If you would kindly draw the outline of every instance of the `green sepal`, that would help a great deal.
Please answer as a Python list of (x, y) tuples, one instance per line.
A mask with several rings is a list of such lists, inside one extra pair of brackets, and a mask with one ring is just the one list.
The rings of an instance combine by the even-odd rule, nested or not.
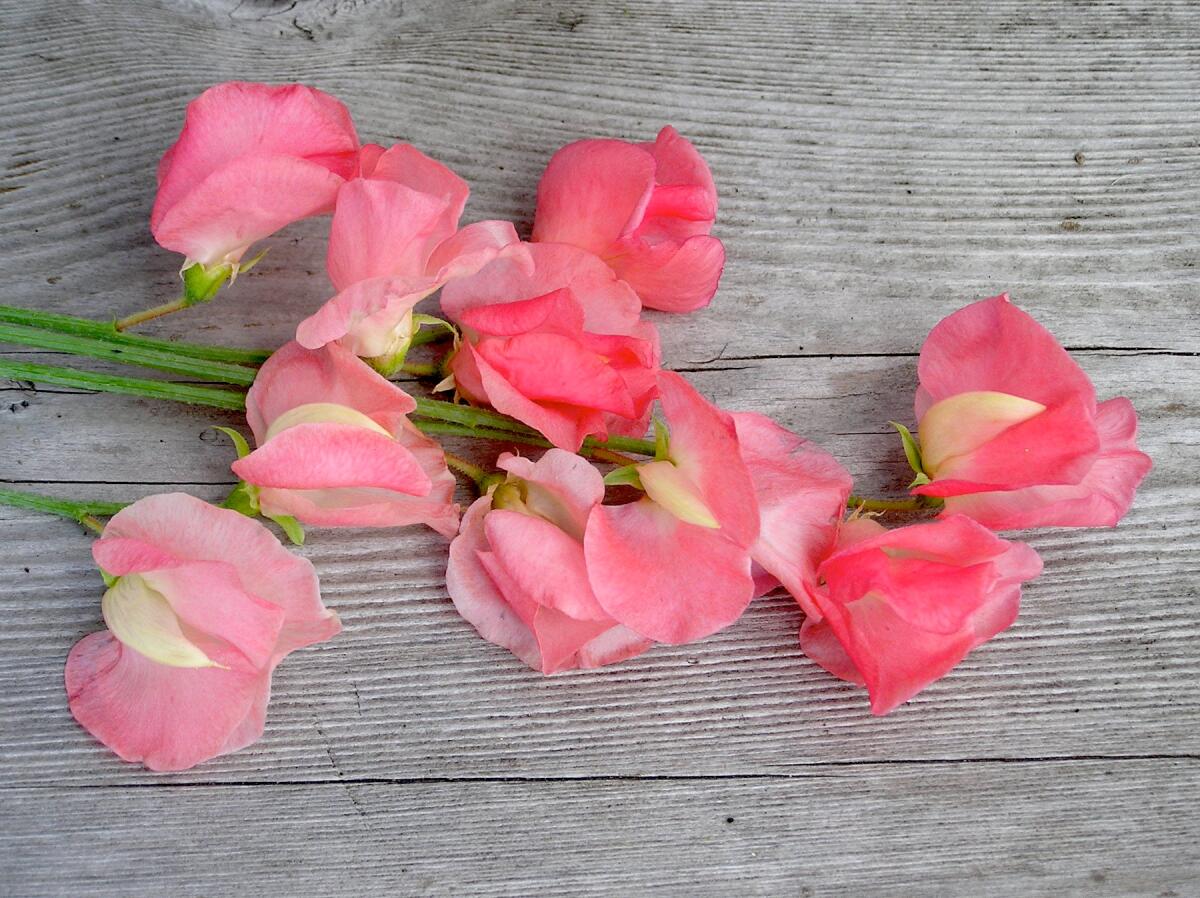
[(413, 328), (414, 332), (418, 330), (422, 327), (439, 328), (445, 328), (454, 338), (456, 347), (460, 336), (457, 328), (449, 322), (443, 319), (423, 313), (414, 313), (412, 316)]
[(656, 413), (653, 418), (655, 451), (655, 460), (668, 460), (670, 455), (670, 440), (668, 427), (663, 419)]
[(236, 511), (249, 517), (258, 517), (260, 510), (258, 498), (258, 489), (241, 480), (231, 492), (227, 498), (221, 503), (221, 507)]
[(195, 262), (181, 271), (184, 287), (183, 297), (185, 305), (189, 306), (209, 301), (218, 293), (220, 289), (234, 274), (234, 266), (225, 264), (209, 267)]
[(398, 349), (385, 355), (370, 357), (363, 357), (363, 361), (383, 377), (388, 378), (400, 370), (405, 361), (412, 344), (411, 335), (403, 341)]
[(615, 469), (604, 476), (603, 481), (606, 486), (631, 486), (639, 490), (644, 490), (638, 471), (639, 464), (632, 464)]
[(928, 476), (924, 472), (919, 472), (906, 489), (912, 489), (915, 487), (927, 484), (932, 482)]
[(895, 428), (900, 435), (906, 457), (911, 468), (915, 474), (926, 477), (924, 483), (930, 482), (924, 471), (919, 443), (905, 426), (894, 421), (888, 422)]
[(266, 247), (247, 262), (240, 263), (234, 267), (232, 275), (233, 278), (250, 270), (254, 267), (264, 258), (270, 247)]
[(286, 515), (263, 515), (278, 525), (285, 533), (293, 545), (302, 546), (305, 540), (305, 532), (302, 526), (294, 517)]
[(99, 572), (107, 588), (112, 588), (120, 578), (109, 573), (103, 569), (99, 569)]
[(227, 427), (214, 425), (213, 429), (221, 432), (228, 436), (234, 444), (239, 459), (244, 458), (251, 452), (247, 441), (242, 434), (235, 430)]

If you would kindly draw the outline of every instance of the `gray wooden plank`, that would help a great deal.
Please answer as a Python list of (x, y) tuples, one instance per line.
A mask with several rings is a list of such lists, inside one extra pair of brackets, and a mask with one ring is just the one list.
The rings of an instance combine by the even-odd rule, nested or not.
[(5, 882), (10, 894), (26, 896), (201, 896), (331, 894), (356, 895), (654, 895), (943, 896), (973, 895), (1150, 898), (1191, 895), (1200, 876), (1200, 820), (1193, 810), (1200, 799), (1200, 761), (1171, 762), (982, 764), (827, 766), (779, 779), (522, 781), (458, 782), (335, 782), (308, 786), (109, 789), (5, 788), (0, 816), (0, 855), (7, 858)]
[[(1200, 19), (1186, 2), (1115, 5), (930, 4), (753, 2), (737, 6), (697, 3), (510, 3), (302, 4), (291, 12), (259, 3), (8, 3), (4, 11), (0, 153), (6, 167), (0, 231), (6, 249), (0, 268), (14, 302), (104, 316), (162, 302), (174, 290), (176, 259), (152, 246), (147, 229), (155, 162), (178, 128), (183, 103), (206, 85), (230, 77), (307, 80), (346, 98), (367, 138), (413, 140), (459, 170), (474, 186), (470, 216), (511, 218), (528, 229), (537, 175), (554, 147), (588, 134), (646, 137), (668, 120), (693, 137), (712, 162), (723, 195), (718, 234), (727, 242), (730, 260), (721, 294), (711, 309), (683, 320), (666, 341), (667, 357), (678, 365), (721, 356), (914, 350), (932, 320), (966, 300), (1009, 289), (1070, 344), (1200, 350), (1196, 333), (1199, 178)], [(269, 258), (214, 308), (165, 323), (161, 330), (245, 342), (280, 339), (329, 293), (321, 267), (320, 224), (314, 221), (274, 238)]]

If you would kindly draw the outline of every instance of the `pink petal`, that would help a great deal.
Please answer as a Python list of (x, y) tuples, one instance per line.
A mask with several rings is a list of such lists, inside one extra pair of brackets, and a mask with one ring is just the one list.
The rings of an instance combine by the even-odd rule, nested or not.
[(87, 635), (73, 647), (66, 662), (65, 681), (71, 713), (82, 726), (125, 761), (140, 762), (153, 771), (181, 771), (230, 750), (227, 745), (241, 747), (261, 735), (260, 720), (255, 714), (269, 688), (270, 674), (268, 670), (247, 672), (214, 668), (177, 668), (160, 665), (123, 646), (107, 631)]
[(529, 333), (503, 339), (485, 339), (475, 346), (476, 354), (518, 391), (532, 401), (607, 412), (632, 418), (636, 413), (632, 398), (622, 378), (598, 355), (587, 350), (575, 339), (557, 334)]
[(172, 493), (144, 497), (118, 513), (107, 523), (103, 536), (93, 544), (93, 556), (100, 567), (116, 577), (194, 561), (222, 562), (234, 566), (245, 591), (282, 608), (286, 615), (276, 649), (276, 662), (292, 650), (327, 639), (341, 630), (338, 619), (321, 601), (317, 577), (311, 563), (285, 549), (271, 532), (258, 521), (231, 510), (218, 508), (186, 494)]
[(654, 156), (641, 147), (618, 140), (583, 140), (564, 146), (551, 158), (539, 183), (533, 237), (534, 242), (568, 243), (600, 255), (628, 230), (636, 227), (653, 188), (656, 168)]
[(509, 382), (470, 343), (464, 343), (452, 358), (451, 365), (459, 389), (474, 401), (483, 402), (537, 430), (555, 446), (574, 452), (588, 435), (604, 433), (603, 417), (598, 411), (554, 403), (538, 403), (527, 397)]
[(589, 578), (600, 605), (611, 617), (644, 637), (668, 644), (679, 644), (706, 637), (738, 619), (755, 592), (747, 551), (715, 531), (682, 522), (647, 499), (624, 506), (597, 506), (590, 516), (584, 540)]
[(151, 226), (156, 241), (165, 248), (184, 254), (189, 260), (207, 265), (239, 260), (250, 245), (295, 221), (330, 210), (343, 180), (318, 163), (281, 155), (272, 156), (258, 155), (232, 161), (210, 174), (172, 205), (156, 215)]
[(262, 367), (248, 393), (246, 402), (248, 422), (257, 440), (263, 440), (271, 422), (292, 408), (311, 403), (330, 403), (348, 406), (366, 414), (389, 431), (396, 432), (407, 414), (415, 410), (415, 402), (397, 386), (381, 376), (344, 347), (332, 343), (319, 350), (309, 350), (292, 341), (275, 352)]
[(1076, 399), (1048, 409), (1034, 417), (1008, 428), (973, 451), (953, 458), (939, 467), (934, 481), (912, 490), (917, 495), (950, 496), (990, 489), (1017, 488), (1041, 484), (1078, 483), (1095, 462), (1100, 445), (1094, 422), (1094, 412), (1085, 407), (1085, 399)]
[(249, 455), (235, 462), (231, 467), (236, 475), (257, 486), (304, 490), (363, 487), (387, 490), (414, 496), (424, 496), (431, 488), (430, 480), (410, 452), (392, 438), (352, 425), (322, 423), (296, 425), (274, 436)]
[(541, 653), (531, 628), (519, 617), (500, 592), (479, 561), (479, 553), (488, 549), (483, 529), (483, 519), (490, 509), (491, 499), (485, 495), (473, 503), (464, 516), (459, 534), (451, 543), (446, 578), (447, 590), (459, 614), (470, 623), (483, 639), (507, 649), (534, 670), (542, 670)]
[(447, 167), (421, 152), (409, 144), (402, 143), (394, 145), (374, 158), (371, 170), (367, 176), (371, 179), (393, 181), (411, 189), (437, 198), (445, 203), (448, 232), (453, 232), (469, 197), (469, 185)]
[(232, 669), (258, 670), (271, 666), (278, 637), (284, 623), (285, 613), (282, 608), (246, 592), (234, 566), (222, 562), (200, 561), (149, 571), (141, 575), (148, 585), (165, 597), (191, 639), (213, 662)]
[(739, 545), (749, 548), (759, 535), (759, 516), (753, 480), (741, 456), (733, 418), (704, 399), (686, 380), (676, 373), (664, 371), (659, 374), (660, 399), (670, 432), (670, 458), (696, 485), (705, 503), (721, 525), (721, 532)]
[(438, 289), (439, 283), (429, 278), (378, 277), (353, 283), (325, 303), (318, 311), (301, 322), (296, 330), (296, 342), (314, 351), (338, 340), (352, 355), (367, 358), (384, 355), (389, 352), (395, 340), (397, 328), (419, 302)]
[(721, 241), (711, 236), (696, 235), (681, 243), (667, 242), (655, 244), (627, 241), (608, 260), (616, 274), (631, 285), (646, 307), (675, 313), (690, 312), (707, 306), (715, 294), (724, 267), (725, 251)]
[(451, 221), (447, 219), (447, 201), (391, 181), (358, 179), (347, 183), (339, 192), (330, 232), (327, 260), (328, 274), (336, 289), (342, 291), (356, 282), (372, 278), (395, 276), (411, 279), (424, 278), (429, 256), (439, 244), (454, 234), (458, 216)]
[(922, 389), (918, 394), (916, 416), (919, 421), (930, 404), (959, 393), (974, 391), (992, 391), (1012, 394), (1050, 406), (1075, 401), (1091, 413), (1095, 407), (1094, 389), (1089, 379), (1053, 336), (1030, 316), (1012, 304), (1006, 293), (969, 305), (947, 317), (934, 327), (921, 350), (918, 371)]
[(591, 508), (604, 500), (605, 490), (602, 476), (588, 460), (572, 452), (551, 447), (536, 461), (509, 453), (501, 453), (496, 463), (498, 468), (526, 481), (528, 496), (526, 503), (537, 513), (552, 520), (565, 532), (581, 541)]
[(580, 648), (576, 657), (576, 663), (579, 668), (586, 669), (596, 668), (621, 662), (641, 654), (651, 647), (654, 643), (620, 624), (611, 627), (585, 644)]
[(1125, 515), (1132, 503), (1136, 488), (1152, 467), (1150, 458), (1136, 448), (1137, 417), (1131, 403), (1125, 397), (1102, 402), (1098, 407), (1096, 422), (1100, 443), (1099, 456), (1082, 480), (1076, 485), (1038, 486), (1004, 492), (986, 492), (951, 497), (946, 500), (944, 514), (964, 514), (995, 530), (1047, 527), (1087, 527), (1114, 526)]
[(441, 283), (457, 278), (472, 275), (495, 258), (505, 248), (520, 243), (513, 224), (506, 221), (486, 220), (466, 225), (436, 247), (428, 260), (426, 271)]
[(851, 476), (832, 456), (762, 415), (750, 413), (733, 413), (741, 455), (752, 478), (760, 515), (760, 534), (751, 551), (752, 557), (777, 579), (810, 615), (813, 608), (810, 593), (817, 585), (817, 565), (833, 548), (852, 485)]
[(574, 335), (583, 331), (583, 315), (569, 288), (561, 288), (538, 297), (506, 303), (478, 306), (464, 310), (459, 317), (460, 324), (485, 334), (497, 336), (514, 336), (544, 328), (555, 319), (564, 319), (559, 327), (552, 325), (554, 332)]
[(177, 142), (165, 153), (158, 170), (159, 187), (151, 222), (155, 231), (161, 218), (212, 173), (237, 160), (253, 156), (286, 156), (321, 166), (340, 179), (351, 178), (357, 163), (358, 139), (349, 114), (344, 105), (328, 94), (299, 84), (276, 86), (242, 82), (228, 82), (208, 89), (188, 105), (184, 127)]
[(514, 587), (534, 601), (575, 619), (609, 622), (608, 616), (597, 602), (589, 584), (582, 544), (547, 520), (515, 512), (495, 509), (485, 517), (484, 526), (489, 546), (498, 566), (502, 567)]
[(555, 243), (511, 244), (493, 261), (473, 275), (448, 284), (441, 297), (443, 312), (456, 321), (468, 309), (538, 297), (567, 286), (584, 312), (584, 328), (592, 333), (631, 334), (638, 328), (641, 303), (633, 289), (619, 278), (600, 258), (578, 247)]

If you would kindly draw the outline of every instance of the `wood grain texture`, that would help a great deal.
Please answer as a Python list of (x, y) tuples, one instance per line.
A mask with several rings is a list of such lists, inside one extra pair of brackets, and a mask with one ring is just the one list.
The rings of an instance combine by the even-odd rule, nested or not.
[[(0, 816), (0, 849), (8, 853), (25, 897), (61, 895), (58, 865), (69, 858), (81, 890), (146, 898), (252, 894), (268, 897), (304, 894), (494, 896), (547, 894), (564, 896), (737, 894), (770, 896), (1035, 895), (1153, 898), (1193, 895), (1200, 868), (1194, 849), (1200, 830), (1192, 810), (1200, 797), (1200, 763), (1130, 762), (1115, 770), (1103, 763), (958, 764), (935, 767), (825, 766), (782, 778), (730, 778), (700, 783), (690, 780), (479, 781), (470, 783), (345, 782), (298, 786), (62, 790), (56, 787), (7, 790)], [(38, 821), (52, 816), (60, 828), (51, 836)]]
[[(444, 595), (445, 541), (423, 531), (314, 533), (306, 549), (347, 629), (335, 642), (292, 656), (278, 671), (266, 735), (255, 747), (179, 776), (153, 776), (112, 759), (70, 720), (60, 680), (67, 649), (99, 624), (100, 586), (79, 527), (22, 511), (0, 509), (0, 893), (22, 895), (562, 894), (1039, 895), (1189, 896), (1200, 874), (1200, 698), (1200, 554), (1200, 12), (1189, 2), (1073, 3), (563, 2), (396, 0), (160, 0), (132, 3), (2, 0), (0, 21), (0, 267), (6, 302), (107, 318), (164, 301), (175, 291), (178, 262), (148, 237), (154, 163), (178, 130), (186, 100), (220, 79), (305, 80), (345, 98), (367, 140), (411, 140), (458, 170), (473, 186), (467, 218), (509, 217), (527, 234), (538, 174), (554, 147), (593, 134), (642, 139), (671, 121), (710, 159), (722, 197), (718, 225), (730, 262), (713, 307), (690, 317), (657, 316), (667, 361), (723, 406), (764, 411), (837, 453), (866, 493), (898, 493), (907, 470), (886, 420), (910, 420), (916, 349), (933, 322), (968, 300), (1007, 290), (1072, 348), (1103, 396), (1130, 395), (1142, 416), (1143, 445), (1157, 463), (1131, 514), (1115, 531), (1045, 531), (1029, 538), (1047, 562), (1015, 626), (890, 718), (871, 719), (861, 692), (824, 674), (797, 651), (798, 611), (783, 597), (759, 601), (738, 625), (693, 647), (662, 648), (606, 672), (537, 678), (462, 623)], [(173, 488), (216, 499), (229, 484), (230, 449), (209, 427), (237, 416), (132, 399), (0, 383), (0, 479), (58, 494), (121, 500)], [(240, 345), (277, 345), (328, 293), (319, 220), (273, 237), (267, 260), (209, 307), (166, 319), (151, 332)]]

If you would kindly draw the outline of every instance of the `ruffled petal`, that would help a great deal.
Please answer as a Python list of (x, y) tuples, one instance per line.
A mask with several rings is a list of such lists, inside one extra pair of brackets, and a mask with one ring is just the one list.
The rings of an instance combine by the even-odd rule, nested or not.
[(654, 156), (644, 148), (620, 140), (581, 140), (565, 146), (552, 156), (539, 183), (533, 237), (534, 242), (568, 243), (601, 255), (614, 241), (639, 224), (654, 185), (656, 166)]
[(246, 397), (247, 419), (257, 441), (263, 441), (272, 421), (293, 408), (312, 403), (330, 403), (351, 407), (372, 418), (388, 431), (397, 432), (406, 416), (416, 408), (415, 401), (401, 389), (366, 365), (349, 350), (336, 344), (330, 344), (318, 350), (309, 350), (295, 342), (290, 342), (275, 352), (261, 368)]
[(815, 610), (810, 595), (817, 582), (817, 565), (833, 548), (852, 485), (850, 474), (830, 455), (812, 443), (792, 433), (765, 416), (752, 413), (732, 413), (742, 456), (752, 478), (760, 515), (760, 535), (751, 549), (752, 557), (790, 593), (811, 616)]
[(210, 174), (153, 219), (152, 230), (156, 241), (165, 248), (184, 254), (189, 260), (207, 265), (238, 261), (250, 245), (295, 221), (331, 210), (343, 179), (319, 164), (295, 157), (255, 155), (233, 160)]
[(918, 371), (922, 390), (917, 393), (916, 419), (921, 420), (930, 404), (960, 393), (975, 391), (992, 391), (1020, 396), (1052, 407), (1073, 400), (1094, 413), (1096, 396), (1090, 380), (1051, 334), (1026, 313), (1012, 304), (1006, 293), (967, 306), (945, 318), (933, 328), (921, 350)]
[(226, 745), (242, 746), (261, 736), (261, 718), (253, 713), (264, 702), (270, 679), (269, 670), (244, 671), (215, 668), (182, 668), (162, 666), (125, 647), (105, 630), (85, 637), (73, 647), (66, 662), (65, 681), (71, 713), (82, 726), (125, 761), (140, 762), (153, 771), (181, 771), (230, 750)]
[(706, 637), (738, 619), (755, 592), (747, 551), (715, 531), (684, 523), (646, 499), (628, 505), (595, 507), (590, 517), (584, 539), (589, 578), (600, 605), (611, 617), (644, 637), (668, 644), (679, 644)]
[(619, 277), (633, 287), (644, 306), (662, 311), (678, 313), (690, 312), (707, 306), (715, 295), (725, 262), (724, 246), (718, 238), (698, 234), (679, 243), (672, 241), (653, 244), (637, 238), (623, 241), (608, 259), (609, 264)]
[(1075, 485), (1039, 486), (1003, 492), (985, 492), (947, 498), (944, 513), (966, 515), (994, 530), (1021, 529), (1040, 527), (1093, 527), (1114, 526), (1127, 512), (1133, 502), (1135, 491), (1153, 465), (1150, 458), (1136, 448), (1137, 416), (1130, 401), (1122, 397), (1106, 401), (1098, 406), (1096, 423), (1100, 442), (1099, 455), (1083, 479)]
[(741, 457), (735, 425), (731, 416), (705, 400), (686, 380), (676, 373), (664, 371), (659, 374), (660, 399), (670, 432), (670, 458), (694, 483), (705, 503), (721, 525), (722, 533), (741, 546), (750, 547), (759, 535), (759, 515), (753, 481)]

